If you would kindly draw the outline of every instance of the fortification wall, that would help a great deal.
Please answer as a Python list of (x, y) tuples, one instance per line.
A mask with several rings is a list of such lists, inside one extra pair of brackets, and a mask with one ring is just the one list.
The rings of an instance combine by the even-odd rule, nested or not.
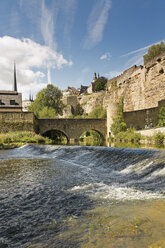
[(163, 53), (158, 56), (153, 60), (144, 66), (134, 66), (130, 68), (124, 72), (119, 76), (108, 81), (107, 86), (108, 90), (110, 94), (109, 97), (110, 101), (115, 102), (119, 100), (122, 95), (124, 96), (124, 111), (126, 112), (131, 111), (135, 111), (144, 109), (153, 108), (158, 106), (158, 101), (165, 99), (165, 53)]
[(22, 113), (16, 112), (18, 113), (12, 112), (8, 112), (10, 113), (4, 112), (0, 112), (0, 131), (1, 133), (5, 133), (11, 131), (37, 131), (36, 129), (37, 127), (35, 119), (33, 113), (26, 113), (20, 112)]

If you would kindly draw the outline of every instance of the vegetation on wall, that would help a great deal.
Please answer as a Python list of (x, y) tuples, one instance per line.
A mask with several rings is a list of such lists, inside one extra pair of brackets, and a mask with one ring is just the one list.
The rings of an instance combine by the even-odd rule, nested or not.
[(143, 56), (144, 60), (144, 64), (145, 64), (150, 61), (155, 57), (159, 55), (163, 52), (165, 51), (165, 46), (164, 42), (162, 42), (159, 44), (151, 46), (148, 50), (148, 53)]
[(112, 81), (111, 84), (111, 89), (109, 90), (114, 91), (118, 89), (117, 85), (117, 81), (115, 80), (116, 81)]
[(61, 100), (62, 96), (62, 92), (56, 87), (50, 84), (48, 84), (46, 88), (37, 93), (35, 101), (29, 106), (28, 111), (33, 112), (39, 118), (54, 118), (58, 116), (58, 115), (62, 115), (63, 109), (64, 109), (64, 105), (62, 101)]
[(165, 126), (165, 107), (161, 107), (159, 111), (158, 118), (158, 126)]
[(91, 111), (93, 112), (89, 113), (90, 114), (86, 117), (89, 118), (106, 118), (107, 115), (106, 110), (107, 109), (104, 109), (102, 105), (97, 107), (96, 107)]
[[(78, 113), (80, 114), (76, 115), (72, 115), (68, 117), (70, 118), (74, 118), (76, 119), (85, 118), (106, 118), (107, 114), (106, 109), (104, 109), (102, 105), (101, 106), (95, 107), (89, 114), (85, 113), (84, 113), (84, 109), (83, 112), (83, 113), (81, 112)], [(80, 113), (82, 113), (81, 115)], [(81, 105), (80, 106), (81, 108)]]
[(107, 89), (106, 88), (107, 78), (103, 77), (99, 77), (96, 81), (94, 87), (94, 91), (97, 92), (103, 90)]
[(123, 114), (123, 109), (124, 99), (122, 96), (119, 102), (116, 115), (113, 119), (113, 122), (111, 126), (111, 131), (114, 136), (121, 132), (126, 131), (127, 127), (125, 121), (124, 123)]
[(74, 114), (75, 116), (79, 115), (82, 116), (84, 112), (84, 110), (80, 104), (77, 104), (76, 109), (75, 107)]

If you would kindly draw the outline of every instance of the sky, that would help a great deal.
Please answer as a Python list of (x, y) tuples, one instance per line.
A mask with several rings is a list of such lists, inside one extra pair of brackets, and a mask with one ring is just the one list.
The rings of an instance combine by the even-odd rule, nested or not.
[(109, 79), (121, 74), (125, 70), (134, 65), (138, 65), (143, 64), (143, 56), (151, 45), (156, 44), (165, 40), (165, 0), (60, 0), (0, 0), (0, 90), (12, 90), (14, 61), (16, 62), (17, 74), (18, 91), (23, 93), (23, 99), (27, 99), (30, 93), (34, 95), (49, 83), (53, 84), (63, 90), (70, 86), (77, 88), (81, 85), (90, 85), (94, 72), (106, 77)]

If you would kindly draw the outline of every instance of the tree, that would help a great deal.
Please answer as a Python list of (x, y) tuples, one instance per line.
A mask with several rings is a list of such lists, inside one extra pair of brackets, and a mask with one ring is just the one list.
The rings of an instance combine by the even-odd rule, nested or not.
[(46, 107), (48, 106), (45, 107), (41, 110), (38, 112), (38, 117), (41, 118), (53, 118), (57, 117), (57, 115), (55, 109), (54, 109), (50, 107)]
[(159, 44), (151, 46), (148, 50), (148, 53), (143, 56), (144, 60), (144, 64), (145, 64), (151, 60), (155, 57), (159, 55), (163, 52), (165, 51), (165, 46), (164, 42), (162, 42)]
[(99, 107), (95, 107), (92, 111), (93, 112), (90, 112), (87, 118), (106, 118), (106, 110), (102, 107), (104, 106), (97, 106)]
[[(54, 113), (54, 117), (56, 117), (59, 113), (61, 116), (64, 108), (64, 105), (62, 101), (61, 100), (62, 96), (62, 92), (56, 87), (50, 84), (48, 84), (46, 88), (37, 93), (35, 101), (29, 106), (28, 111), (34, 112), (34, 114), (38, 117), (40, 117), (40, 113), (42, 117), (48, 117), (46, 113), (46, 110), (49, 111), (51, 118), (53, 117), (53, 111)], [(45, 114), (47, 116), (44, 116), (44, 112)], [(47, 109), (44, 108), (47, 107)]]
[(165, 126), (165, 107), (161, 107), (159, 111), (158, 118), (159, 119), (158, 126)]
[(124, 98), (122, 97), (119, 102), (117, 110), (116, 117), (113, 118), (113, 122), (111, 126), (111, 131), (114, 136), (120, 132), (126, 131), (127, 127), (125, 122), (124, 121), (123, 116), (123, 112)]
[(105, 90), (106, 85), (107, 81), (107, 78), (103, 77), (99, 77), (96, 81), (94, 87), (94, 91), (97, 92), (103, 90)]
[(84, 110), (80, 104), (77, 104), (75, 109), (74, 112), (74, 116), (76, 116), (81, 115), (79, 116), (83, 115), (84, 111)]

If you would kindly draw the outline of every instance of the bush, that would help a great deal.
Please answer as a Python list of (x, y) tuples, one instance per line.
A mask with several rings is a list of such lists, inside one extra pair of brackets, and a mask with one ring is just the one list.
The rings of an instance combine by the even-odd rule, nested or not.
[(104, 77), (99, 77), (96, 81), (94, 87), (94, 91), (97, 92), (103, 90), (107, 89), (106, 88), (107, 79)]
[(164, 134), (159, 131), (158, 133), (154, 135), (154, 140), (156, 145), (163, 145), (164, 139)]
[(91, 113), (86, 117), (88, 118), (106, 118), (106, 110), (102, 107), (104, 106), (99, 106), (95, 108), (94, 108)]
[(136, 129), (129, 128), (127, 131), (123, 132), (119, 132), (115, 137), (115, 139), (120, 140), (122, 140), (133, 143), (139, 143), (141, 138), (142, 137), (140, 133), (136, 133), (135, 130)]
[(165, 51), (165, 46), (164, 42), (159, 43), (161, 44), (154, 45), (150, 47), (147, 54), (143, 56), (144, 60), (144, 64), (145, 64), (151, 60), (155, 57), (159, 55), (163, 52)]
[(75, 116), (80, 115), (80, 116), (83, 115), (84, 111), (84, 110), (80, 104), (77, 104), (75, 110), (74, 109), (74, 114)]
[(19, 143), (21, 144), (30, 143), (34, 143), (38, 144), (43, 143), (50, 144), (53, 142), (50, 139), (42, 137), (42, 136), (37, 134), (33, 132), (23, 131), (24, 132), (19, 131), (21, 132), (17, 132), (1, 133), (0, 136), (0, 143), (3, 144), (15, 144)]
[(159, 111), (158, 120), (159, 118), (158, 125), (159, 126), (165, 126), (165, 107), (161, 107)]

